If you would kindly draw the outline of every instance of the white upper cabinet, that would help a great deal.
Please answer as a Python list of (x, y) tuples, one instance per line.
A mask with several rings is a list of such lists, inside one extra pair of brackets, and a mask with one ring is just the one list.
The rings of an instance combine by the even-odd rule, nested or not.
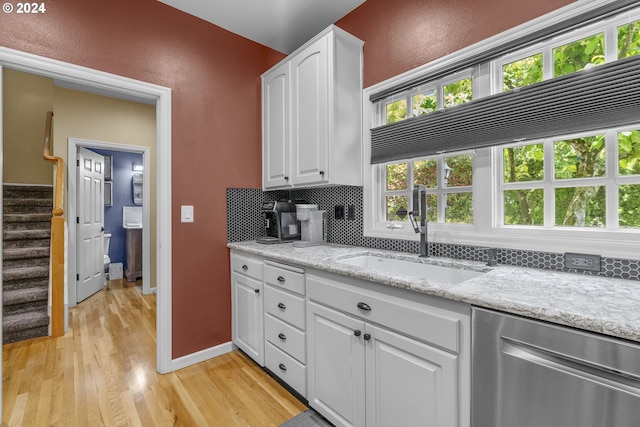
[(361, 137), (362, 103), (362, 41), (334, 26), (331, 26), (293, 53), (262, 76), (263, 102), (263, 189), (271, 189), (296, 187), (300, 188), (329, 185), (362, 185), (362, 142)]
[(289, 95), (290, 91), (289, 80), (289, 74), (290, 64), (287, 62), (278, 66), (262, 76), (263, 104), (263, 187), (268, 188), (286, 186), (290, 184), (290, 155), (289, 151), (290, 131), (290, 108)]

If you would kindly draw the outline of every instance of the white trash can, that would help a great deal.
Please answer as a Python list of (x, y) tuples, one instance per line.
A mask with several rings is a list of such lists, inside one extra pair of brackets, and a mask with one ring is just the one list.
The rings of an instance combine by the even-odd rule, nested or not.
[(109, 266), (109, 280), (118, 280), (123, 278), (123, 264), (121, 263), (110, 263)]

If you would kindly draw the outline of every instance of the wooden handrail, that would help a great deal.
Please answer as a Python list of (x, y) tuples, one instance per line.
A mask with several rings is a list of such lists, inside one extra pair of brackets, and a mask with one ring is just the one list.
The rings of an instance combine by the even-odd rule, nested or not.
[(46, 112), (45, 134), (43, 152), (43, 158), (56, 164), (56, 178), (54, 183), (55, 193), (55, 201), (52, 213), (55, 216), (62, 216), (64, 212), (62, 205), (63, 199), (62, 189), (63, 185), (64, 159), (51, 155), (52, 126), (53, 118), (53, 111)]
[(62, 158), (51, 155), (52, 128), (53, 112), (49, 111), (46, 115), (45, 132), (43, 154), (43, 158), (48, 161), (55, 163), (56, 167), (56, 176), (54, 184), (55, 194), (51, 225), (51, 254), (50, 258), (51, 266), (51, 337), (58, 337), (64, 335), (64, 261), (65, 257), (64, 242), (64, 224), (65, 220), (63, 216), (63, 184), (64, 162)]

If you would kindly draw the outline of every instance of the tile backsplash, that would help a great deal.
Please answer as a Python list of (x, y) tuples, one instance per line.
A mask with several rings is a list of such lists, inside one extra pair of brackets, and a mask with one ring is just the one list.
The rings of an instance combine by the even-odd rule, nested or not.
[[(318, 204), (318, 209), (327, 211), (327, 241), (333, 243), (396, 251), (418, 253), (418, 241), (363, 237), (363, 206), (362, 187), (348, 186), (331, 187), (285, 191), (264, 191), (257, 189), (243, 189), (233, 188), (227, 189), (227, 233), (229, 242), (253, 240), (264, 234), (262, 214), (260, 208), (263, 201), (285, 199), (302, 199), (309, 203)], [(564, 268), (564, 253), (559, 253), (497, 248), (497, 263), (502, 264), (561, 271), (576, 271)], [(635, 280), (640, 280), (640, 260), (610, 258), (602, 257), (600, 272), (579, 271), (580, 273)], [(477, 246), (432, 242), (429, 246), (429, 255), (469, 260), (482, 261), (486, 259), (486, 251), (480, 251)], [(334, 209), (336, 205), (344, 207), (344, 219), (336, 219)], [(353, 219), (348, 219), (349, 207), (353, 207)]]

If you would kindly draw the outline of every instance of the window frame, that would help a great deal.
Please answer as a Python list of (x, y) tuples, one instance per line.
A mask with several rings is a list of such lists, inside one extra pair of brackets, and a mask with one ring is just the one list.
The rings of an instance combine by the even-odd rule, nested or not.
[[(505, 146), (476, 149), (473, 164), (473, 193), (474, 225), (430, 223), (428, 229), (429, 241), (456, 244), (492, 246), (517, 249), (557, 252), (591, 252), (607, 256), (629, 258), (638, 257), (638, 245), (640, 241), (640, 229), (613, 229), (609, 227), (611, 211), (615, 211), (617, 219), (618, 204), (614, 207), (607, 201), (607, 227), (595, 229), (566, 227), (543, 228), (539, 226), (503, 225), (503, 205), (500, 185), (503, 175), (502, 150)], [(364, 135), (364, 236), (409, 240), (419, 240), (418, 236), (409, 225), (389, 227), (375, 215), (379, 206), (385, 207), (381, 192), (386, 174), (386, 166), (368, 164), (371, 155), (370, 128), (381, 125), (380, 112), (375, 106), (383, 104), (370, 102), (370, 95), (442, 68), (485, 50), (489, 50), (495, 44), (515, 39), (525, 33), (532, 33), (571, 17), (575, 9), (595, 8), (607, 2), (603, 0), (595, 0), (590, 5), (573, 4), (398, 76), (363, 90)], [(605, 39), (605, 62), (610, 61), (613, 55), (617, 60), (617, 31), (619, 26), (640, 19), (640, 8), (625, 14), (626, 22), (619, 16), (589, 25), (553, 39), (553, 46), (548, 47), (548, 58), (552, 59), (552, 49), (603, 31)], [(495, 68), (502, 70), (502, 65), (542, 51), (542, 42), (478, 66), (473, 73), (473, 100), (498, 92), (501, 86), (496, 77)], [(607, 135), (607, 158), (608, 178), (621, 182), (636, 183), (637, 176), (617, 176), (617, 157), (610, 153), (613, 148)], [(545, 60), (543, 51), (544, 77), (553, 75), (553, 61)], [(407, 97), (408, 113), (412, 110), (410, 91), (402, 92)], [(461, 80), (451, 76), (445, 76), (437, 82)], [(600, 133), (617, 132), (621, 129), (603, 131)], [(434, 86), (426, 83), (421, 89)], [(597, 30), (607, 26), (612, 27), (606, 30)], [(613, 197), (608, 190), (607, 199)], [(592, 135), (598, 132), (588, 132)]]

